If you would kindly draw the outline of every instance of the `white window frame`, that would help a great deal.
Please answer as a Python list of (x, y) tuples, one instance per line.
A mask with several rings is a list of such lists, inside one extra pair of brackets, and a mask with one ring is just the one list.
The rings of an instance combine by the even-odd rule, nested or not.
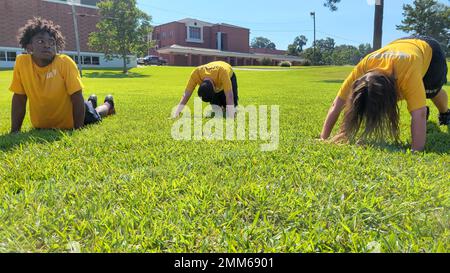
[[(195, 24), (194, 22), (192, 23), (186, 24), (186, 38), (187, 36), (186, 42), (200, 43), (204, 43), (203, 36), (203, 26), (199, 24)], [(199, 28), (200, 30), (200, 39), (198, 39), (190, 37), (190, 27)]]

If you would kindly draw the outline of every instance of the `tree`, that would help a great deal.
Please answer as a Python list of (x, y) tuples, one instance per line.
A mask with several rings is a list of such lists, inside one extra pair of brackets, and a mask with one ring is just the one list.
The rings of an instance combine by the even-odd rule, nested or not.
[(313, 48), (309, 48), (304, 51), (301, 55), (306, 59), (310, 60), (313, 64), (320, 65), (331, 65), (333, 62), (332, 55), (335, 47), (335, 43), (334, 39), (328, 37), (325, 39), (321, 39), (316, 41), (316, 46), (315, 55)]
[(450, 7), (449, 7), (434, 0), (414, 0), (413, 5), (403, 5), (403, 11), (404, 18), (401, 25), (397, 25), (397, 29), (408, 33), (431, 36), (440, 42), (445, 49), (447, 49), (447, 54), (449, 54), (450, 40), (450, 35), (449, 31), (450, 25)]
[(303, 47), (307, 44), (308, 39), (303, 35), (297, 36), (294, 40), (293, 44), (290, 44), (288, 47), (288, 53), (286, 54), (293, 56), (297, 56), (303, 51)]
[(341, 1), (342, 0), (326, 0), (326, 2), (324, 4), (325, 7), (327, 7), (332, 11), (336, 11), (337, 9), (337, 5), (335, 5)]
[(332, 64), (335, 65), (355, 65), (359, 62), (361, 58), (361, 54), (359, 50), (355, 47), (350, 45), (342, 45), (335, 47), (332, 53)]
[(373, 52), (373, 50), (370, 44), (368, 43), (364, 44), (360, 44), (358, 48), (359, 53), (362, 58), (366, 56), (368, 54), (372, 52)]
[[(384, 0), (376, 0), (375, 11), (374, 26), (373, 45), (373, 49), (376, 50), (380, 48), (381, 48), (382, 42), (382, 30), (383, 22), (384, 4)], [(328, 7), (332, 11), (336, 11), (337, 9), (337, 5), (335, 5), (341, 1), (339, 0), (325, 0), (324, 6)]]
[(120, 57), (123, 61), (123, 73), (127, 73), (128, 55), (136, 55), (143, 51), (145, 51), (151, 46), (152, 42), (149, 42), (147, 38), (152, 29), (150, 25), (151, 17), (137, 8), (136, 0), (106, 0), (98, 3), (99, 12), (101, 19), (97, 25), (98, 32), (94, 32), (89, 35), (89, 45), (95, 50), (103, 52), (107, 60)]
[(251, 47), (256, 48), (263, 48), (272, 49), (276, 49), (276, 45), (271, 41), (268, 39), (264, 37), (257, 37), (253, 39), (251, 43)]

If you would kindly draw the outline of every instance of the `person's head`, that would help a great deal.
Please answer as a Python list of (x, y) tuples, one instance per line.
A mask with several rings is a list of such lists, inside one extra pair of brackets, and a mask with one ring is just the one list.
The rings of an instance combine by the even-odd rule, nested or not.
[(346, 110), (344, 120), (341, 129), (341, 133), (347, 139), (352, 141), (358, 138), (358, 134), (362, 124), (365, 127), (362, 133), (361, 138), (373, 137), (377, 140), (381, 140), (389, 136), (398, 142), (399, 136), (399, 109), (397, 103), (398, 97), (395, 86), (394, 80), (390, 77), (379, 71), (371, 71), (355, 81), (352, 86), (352, 94), (347, 102)]
[(65, 43), (64, 38), (60, 31), (60, 26), (53, 23), (52, 21), (43, 19), (38, 17), (35, 17), (27, 22), (26, 25), (19, 30), (18, 40), (21, 47), (36, 58), (45, 62), (51, 62), (56, 54), (56, 53), (64, 49)]
[(199, 96), (205, 101), (209, 101), (212, 99), (214, 92), (214, 86), (211, 80), (209, 79), (205, 79), (200, 85), (198, 91)]

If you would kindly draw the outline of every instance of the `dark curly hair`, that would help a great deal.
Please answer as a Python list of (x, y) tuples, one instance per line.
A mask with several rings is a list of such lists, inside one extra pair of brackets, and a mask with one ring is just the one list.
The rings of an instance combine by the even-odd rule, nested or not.
[(28, 20), (25, 26), (19, 29), (18, 40), (20, 45), (24, 50), (30, 44), (33, 37), (39, 33), (46, 32), (56, 40), (56, 47), (58, 51), (62, 51), (65, 46), (65, 39), (62, 34), (60, 30), (60, 26), (55, 24), (53, 21), (40, 18), (41, 17), (35, 17), (32, 19)]

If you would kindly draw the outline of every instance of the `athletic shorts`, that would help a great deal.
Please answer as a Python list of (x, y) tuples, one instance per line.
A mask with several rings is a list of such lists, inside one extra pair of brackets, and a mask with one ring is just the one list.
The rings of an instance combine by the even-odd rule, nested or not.
[(402, 39), (419, 39), (428, 43), (432, 49), (432, 59), (429, 67), (426, 74), (423, 79), (425, 87), (426, 93), (426, 98), (430, 99), (434, 98), (439, 92), (442, 88), (447, 82), (447, 76), (448, 70), (445, 53), (443, 51), (439, 43), (434, 39), (430, 37), (426, 36), (420, 36), (412, 36)]
[(87, 125), (97, 123), (101, 121), (102, 119), (100, 115), (98, 113), (94, 108), (92, 104), (88, 101), (85, 101), (85, 116), (84, 125)]

